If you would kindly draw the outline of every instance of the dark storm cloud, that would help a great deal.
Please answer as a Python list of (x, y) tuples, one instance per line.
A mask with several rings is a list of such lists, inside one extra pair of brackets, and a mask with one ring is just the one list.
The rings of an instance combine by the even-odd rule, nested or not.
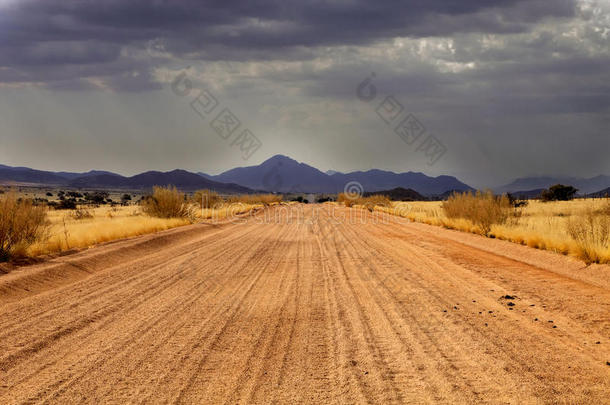
[[(143, 50), (151, 40), (157, 41), (164, 51), (175, 56), (206, 60), (245, 60), (293, 58), (304, 59), (313, 57), (311, 48), (341, 45), (361, 45), (398, 36), (433, 36), (472, 31), (491, 32), (517, 32), (527, 30), (529, 23), (551, 16), (564, 17), (574, 15), (574, 3), (568, 0), (548, 0), (505, 0), (483, 1), (476, 0), (358, 1), (196, 1), (100, 0), (90, 1), (54, 0), (36, 1), (26, 0), (7, 4), (0, 15), (0, 66), (20, 71), (18, 75), (8, 74), (14, 81), (49, 82), (53, 80), (67, 80), (60, 74), (46, 74), (38, 66), (68, 68), (73, 78), (123, 76), (135, 71), (145, 78), (142, 62), (135, 56), (125, 56), (125, 49)], [(151, 66), (160, 65), (162, 61), (152, 58), (146, 62)], [(91, 67), (74, 69), (75, 65)]]

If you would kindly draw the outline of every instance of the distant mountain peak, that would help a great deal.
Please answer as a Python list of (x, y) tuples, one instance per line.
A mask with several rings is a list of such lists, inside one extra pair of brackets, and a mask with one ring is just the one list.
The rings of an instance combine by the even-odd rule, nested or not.
[(287, 156), (281, 154), (277, 154), (273, 156), (264, 161), (261, 165), (282, 163), (286, 162), (291, 163), (296, 163), (298, 164), (299, 162)]

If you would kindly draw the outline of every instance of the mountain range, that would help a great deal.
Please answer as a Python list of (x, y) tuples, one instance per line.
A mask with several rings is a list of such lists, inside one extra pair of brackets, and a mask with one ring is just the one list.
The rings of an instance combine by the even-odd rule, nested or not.
[(257, 166), (241, 167), (230, 170), (215, 176), (211, 176), (201, 173), (200, 174), (214, 181), (236, 183), (254, 189), (269, 190), (286, 193), (295, 192), (306, 192), (333, 193), (342, 192), (347, 184), (351, 182), (357, 182), (362, 187), (362, 191), (368, 191), (372, 192), (400, 187), (412, 189), (423, 195), (438, 195), (450, 190), (462, 191), (473, 190), (470, 186), (461, 182), (456, 178), (451, 176), (430, 177), (422, 173), (413, 172), (397, 173), (375, 169), (367, 171), (359, 171), (348, 173), (342, 173), (333, 171), (325, 173), (313, 167), (282, 155), (276, 155)]
[(91, 171), (83, 173), (63, 172), (53, 172), (37, 170), (24, 167), (12, 167), (0, 165), (0, 182), (11, 183), (20, 183), (79, 188), (122, 189), (150, 189), (156, 185), (173, 185), (186, 191), (201, 189), (212, 189), (218, 192), (230, 194), (245, 193), (253, 193), (252, 189), (239, 185), (222, 183), (211, 180), (194, 173), (182, 170), (175, 170), (167, 172), (149, 171), (131, 177), (127, 177), (114, 173), (103, 171)]
[[(150, 171), (129, 177), (106, 171), (93, 170), (88, 172), (57, 172), (37, 170), (26, 167), (13, 167), (0, 165), (0, 183), (21, 183), (79, 188), (122, 189), (149, 189), (155, 185), (173, 185), (186, 191), (207, 188), (225, 194), (248, 193), (266, 191), (288, 193), (341, 193), (348, 184), (360, 188), (362, 192), (375, 192), (399, 188), (410, 189), (426, 197), (444, 197), (455, 191), (468, 191), (474, 189), (454, 177), (445, 175), (431, 177), (419, 172), (410, 172), (398, 173), (376, 169), (346, 173), (331, 171), (323, 172), (314, 167), (282, 155), (275, 155), (259, 165), (235, 168), (216, 175), (209, 175), (205, 173), (194, 173), (179, 169), (166, 172)], [(610, 176), (601, 175), (591, 178), (532, 177), (522, 178), (493, 190), (499, 193), (508, 192), (529, 194), (557, 183), (573, 185), (580, 190), (580, 194), (598, 193), (610, 187)]]

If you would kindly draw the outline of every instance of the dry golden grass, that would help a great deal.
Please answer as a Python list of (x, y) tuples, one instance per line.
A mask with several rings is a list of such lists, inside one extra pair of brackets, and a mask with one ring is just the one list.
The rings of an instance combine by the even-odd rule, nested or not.
[[(243, 194), (229, 197), (225, 200), (217, 196), (210, 196), (216, 203), (204, 205), (198, 204), (199, 208), (195, 213), (195, 217), (199, 219), (216, 221), (217, 220), (223, 220), (245, 214), (249, 212), (269, 206), (278, 204), (282, 202), (282, 196), (273, 194)], [(197, 198), (201, 198), (200, 194)]]
[(359, 197), (353, 198), (344, 193), (340, 193), (337, 198), (337, 202), (343, 204), (347, 207), (361, 208), (365, 208), (372, 212), (377, 207), (391, 207), (392, 203), (388, 197), (381, 195), (376, 195), (365, 197)]
[(87, 248), (99, 243), (156, 232), (192, 223), (187, 218), (156, 218), (144, 215), (139, 207), (135, 206), (119, 207), (106, 207), (88, 209), (87, 212), (92, 216), (83, 218), (76, 214), (76, 210), (50, 211), (48, 216), (51, 223), (50, 234), (48, 240), (38, 242), (29, 247), (27, 251), (29, 256), (35, 256), (59, 252), (75, 248)]
[(261, 204), (266, 206), (276, 204), (282, 202), (282, 195), (268, 194), (244, 194), (230, 197), (225, 201), (229, 204), (236, 204), (257, 205)]
[(580, 248), (579, 256), (588, 262), (599, 262), (604, 260), (603, 251), (598, 247), (608, 247), (610, 240), (610, 215), (606, 214), (607, 210), (603, 210), (595, 211), (590, 209), (585, 212), (583, 216), (569, 218), (567, 224), (567, 229), (568, 233), (577, 243), (579, 250)]
[(12, 190), (7, 193), (3, 193), (0, 197), (0, 261), (7, 260), (14, 256), (23, 256), (30, 245), (46, 238), (49, 225), (47, 218), (47, 208), (43, 206), (35, 206), (30, 199), (19, 199), (16, 192)]
[(139, 206), (86, 208), (80, 208), (76, 210), (50, 210), (48, 216), (51, 224), (48, 239), (32, 244), (27, 250), (27, 256), (35, 256), (56, 253), (76, 248), (88, 248), (100, 243), (157, 232), (190, 224), (197, 220), (224, 220), (238, 215), (242, 215), (258, 208), (263, 208), (263, 204), (226, 203), (214, 209), (202, 209), (188, 204), (185, 209), (189, 211), (189, 216), (184, 218), (160, 218), (146, 215)]
[[(516, 217), (511, 217), (505, 224), (494, 224), (490, 226), (489, 236), (533, 247), (571, 255), (587, 262), (610, 263), (610, 247), (604, 229), (604, 224), (610, 214), (610, 202), (606, 200), (580, 200), (544, 203), (539, 201), (530, 201), (526, 207), (520, 208)], [(447, 217), (442, 208), (442, 202), (394, 202), (390, 208), (377, 207), (378, 210), (407, 218), (413, 221), (474, 233), (484, 234), (483, 229), (468, 219)]]
[(223, 220), (248, 213), (256, 209), (260, 209), (264, 208), (264, 204), (252, 204), (237, 202), (233, 203), (225, 203), (215, 208), (204, 208), (195, 210), (195, 216), (197, 219), (217, 221), (218, 220)]
[(337, 202), (340, 203), (344, 204), (347, 207), (351, 207), (354, 203), (354, 199), (350, 197), (345, 193), (339, 193), (337, 197)]

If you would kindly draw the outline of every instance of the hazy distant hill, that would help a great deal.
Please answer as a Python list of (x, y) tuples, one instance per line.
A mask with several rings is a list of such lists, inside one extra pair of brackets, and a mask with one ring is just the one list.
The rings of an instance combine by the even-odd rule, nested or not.
[(101, 174), (116, 175), (110, 172), (93, 170), (85, 173), (63, 172), (55, 172), (39, 170), (23, 167), (13, 167), (2, 165), (0, 165), (0, 181), (4, 181), (28, 183), (55, 185), (62, 185), (66, 184), (73, 179), (99, 175)]
[(351, 181), (356, 181), (361, 184), (366, 191), (374, 191), (385, 190), (399, 187), (412, 189), (423, 195), (436, 195), (451, 190), (467, 191), (473, 189), (452, 176), (445, 176), (431, 177), (422, 173), (414, 172), (397, 173), (375, 169), (364, 172), (359, 171), (345, 174), (335, 174), (331, 176), (340, 189), (346, 184)]
[(101, 175), (111, 175), (118, 176), (117, 174), (110, 172), (106, 171), (92, 170), (84, 173), (66, 172), (55, 172), (55, 175), (56, 174), (67, 179), (72, 180), (77, 178), (94, 176)]
[(156, 185), (164, 186), (169, 185), (175, 186), (183, 190), (210, 189), (223, 193), (251, 193), (252, 189), (235, 184), (227, 184), (214, 181), (205, 178), (197, 174), (182, 170), (175, 170), (168, 172), (150, 171), (130, 177), (126, 177), (114, 174), (103, 174), (94, 176), (80, 177), (69, 182), (68, 185), (72, 187), (84, 188), (88, 187), (99, 188), (149, 189)]
[(412, 189), (407, 189), (400, 187), (389, 190), (384, 190), (372, 192), (365, 192), (363, 196), (382, 195), (386, 196), (394, 201), (424, 201), (429, 199)]
[(12, 167), (0, 165), (0, 181), (11, 182), (33, 183), (58, 185), (67, 183), (67, 179), (52, 172), (38, 170), (22, 167)]
[(328, 170), (324, 173), (331, 176), (335, 174), (342, 174), (342, 172), (340, 172), (333, 170)]
[(12, 167), (0, 165), (0, 181), (6, 182), (27, 183), (54, 186), (59, 186), (79, 188), (95, 188), (110, 189), (114, 188), (135, 189), (149, 189), (156, 185), (172, 185), (187, 191), (206, 188), (223, 193), (251, 193), (252, 189), (236, 184), (225, 184), (207, 179), (197, 174), (181, 170), (176, 170), (168, 172), (151, 171), (129, 177), (105, 171), (98, 171), (94, 170), (84, 173), (62, 172), (53, 172), (38, 170), (22, 167)]
[(342, 173), (334, 172), (330, 175), (304, 163), (300, 163), (283, 155), (276, 155), (257, 166), (242, 167), (233, 169), (216, 176), (206, 176), (211, 179), (224, 182), (231, 182), (252, 188), (282, 192), (309, 192), (332, 193), (341, 192), (348, 182), (355, 181), (361, 184), (364, 191), (371, 191), (387, 190), (399, 187), (412, 189), (421, 194), (428, 195), (440, 194), (448, 190), (472, 191), (472, 188), (451, 176), (430, 177), (423, 174), (414, 172), (400, 173), (378, 170), (361, 171), (349, 173)]
[(558, 184), (571, 185), (575, 187), (579, 190), (579, 194), (584, 194), (591, 193), (610, 187), (610, 176), (600, 175), (595, 177), (589, 178), (561, 177), (532, 177), (520, 178), (506, 185), (497, 188), (496, 192), (513, 192), (523, 190), (546, 189), (553, 185)]
[(592, 197), (601, 198), (608, 196), (610, 196), (610, 187), (605, 189), (604, 189), (596, 192), (587, 194), (588, 197)]
[(518, 199), (535, 199), (541, 196), (542, 192), (546, 189), (541, 188), (537, 189), (511, 192), (512, 196)]

